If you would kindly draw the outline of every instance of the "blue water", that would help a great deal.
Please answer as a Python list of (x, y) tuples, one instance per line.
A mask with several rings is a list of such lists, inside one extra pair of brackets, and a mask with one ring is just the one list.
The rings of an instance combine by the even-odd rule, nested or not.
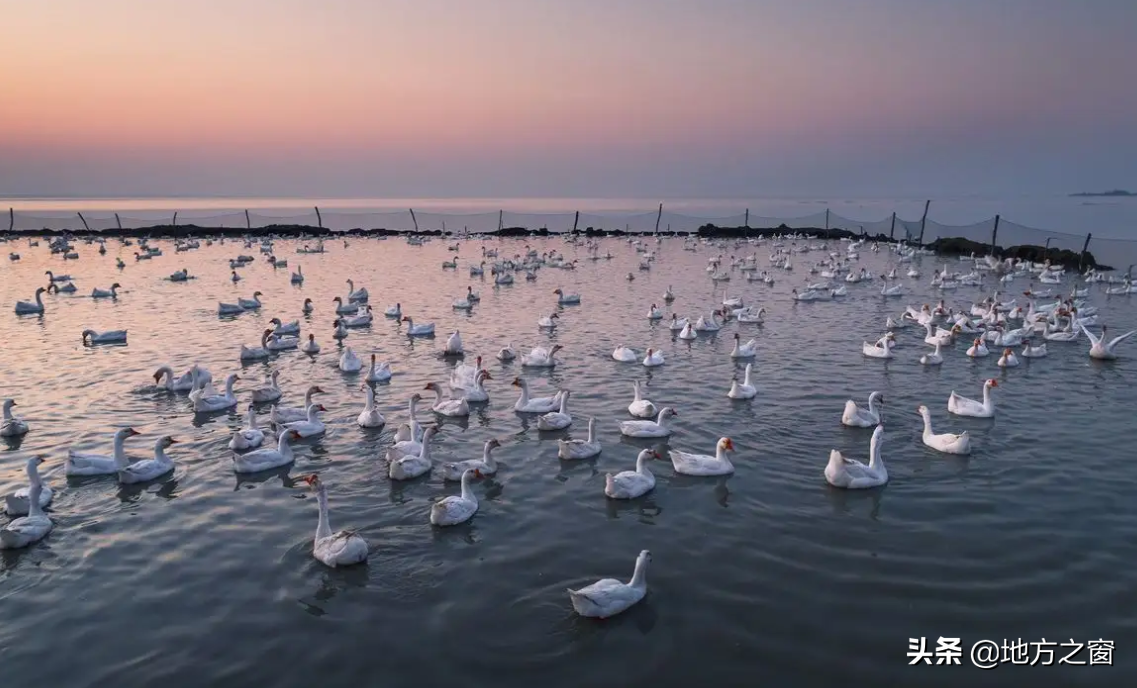
[[(924, 281), (902, 280), (911, 296), (884, 301), (871, 285), (855, 285), (841, 302), (794, 304), (788, 296), (820, 253), (801, 254), (772, 287), (734, 277), (716, 288), (704, 270), (710, 256), (756, 254), (763, 270), (771, 247), (729, 243), (686, 252), (677, 238), (648, 246), (659, 254), (650, 271), (637, 271), (639, 257), (624, 240), (602, 240), (613, 260), (589, 261), (585, 249), (554, 238), (488, 241), (506, 257), (533, 249), (581, 259), (577, 271), (542, 268), (536, 281), (495, 288), (491, 278), (471, 278), (465, 264), (480, 261), (480, 240), (460, 242), (458, 271), (440, 269), (453, 254), (438, 240), (417, 248), (397, 239), (328, 242), (325, 255), (296, 255), (297, 242), (276, 242), (290, 268), (275, 270), (253, 249), (228, 241), (183, 254), (161, 241), (165, 255), (140, 263), (115, 239), (104, 257), (80, 243), (78, 261), (66, 261), (20, 239), (4, 246), (23, 258), (0, 266), (1, 387), (33, 429), (21, 442), (0, 444), (0, 485), (17, 486), (27, 457), (44, 454), (46, 469), (60, 466), (69, 448), (108, 450), (114, 428), (128, 424), (144, 433), (126, 446), (141, 457), (163, 433), (177, 436), (175, 473), (152, 484), (124, 487), (107, 478), (71, 480), (52, 473), (54, 532), (26, 551), (0, 553), (0, 658), (7, 683), (45, 686), (441, 685), (662, 686), (695, 684), (840, 686), (896, 682), (933, 686), (1039, 680), (1044, 685), (1123, 685), (1137, 677), (1131, 591), (1137, 583), (1133, 387), (1137, 380), (1137, 341), (1125, 342), (1115, 363), (1089, 360), (1086, 343), (1050, 343), (1051, 356), (1008, 371), (950, 349), (942, 368), (924, 369), (915, 360), (927, 349), (913, 330), (902, 331), (895, 361), (865, 360), (860, 351), (904, 305), (938, 301)], [(442, 420), (435, 461), (475, 458), (488, 438), (501, 438), (500, 473), (474, 486), (482, 507), (469, 525), (439, 531), (427, 522), (430, 501), (459, 489), (432, 476), (400, 485), (387, 479), (384, 452), (413, 392), (449, 376), (439, 350), (453, 329), (460, 329), (469, 355), (486, 354), (491, 399), (466, 421)], [(145, 390), (158, 364), (184, 369), (197, 361), (218, 380), (239, 370), (242, 407), (254, 382), (279, 369), (287, 406), (298, 404), (310, 383), (323, 386), (328, 434), (300, 445), (295, 466), (266, 474), (237, 477), (225, 446), (241, 415), (194, 416), (185, 397)], [(686, 479), (659, 461), (656, 490), (640, 500), (617, 504), (603, 497), (604, 472), (630, 469), (643, 443), (618, 435), (635, 379), (649, 380), (648, 397), (680, 410), (670, 447), (709, 453), (721, 435), (734, 439), (737, 473), (730, 478)], [(973, 668), (907, 666), (909, 637), (960, 636), (966, 649), (979, 639), (1115, 640), (1115, 667)], [(412, 341), (381, 315), (370, 329), (353, 331), (344, 344), (391, 362), (396, 377), (377, 394), (388, 423), (380, 432), (355, 426), (363, 401), (359, 377), (339, 373), (330, 312), (348, 277), (369, 289), (377, 313), (396, 301), (419, 322), (435, 321), (439, 338)], [(829, 488), (821, 475), (831, 448), (866, 460), (870, 431), (840, 426), (842, 404), (877, 389), (887, 398), (883, 454), (892, 479), (885, 488), (853, 493)], [(563, 590), (606, 576), (629, 578), (636, 552), (653, 551), (646, 601), (607, 623), (577, 619)], [(694, 317), (721, 302), (722, 288), (768, 310), (766, 325), (736, 325), (687, 344), (644, 316), (670, 284), (678, 298), (667, 310)], [(298, 477), (313, 472), (329, 485), (332, 527), (357, 529), (372, 546), (366, 566), (331, 571), (311, 558), (316, 502)], [(240, 342), (252, 344), (271, 316), (300, 320), (325, 348), (315, 358), (293, 351), (244, 367), (237, 360)], [(570, 388), (574, 426), (566, 433), (544, 433), (512, 410), (515, 374), (531, 378), (535, 394)], [(755, 400), (735, 403), (724, 395), (740, 367), (727, 356), (735, 330), (758, 341)], [(937, 454), (921, 445), (916, 405), (928, 404), (938, 431), (970, 431), (975, 453), (968, 459)], [(563, 344), (562, 365), (545, 373), (497, 362), (491, 355), (510, 340), (519, 348)], [(985, 377), (998, 378), (994, 420), (959, 419), (945, 412), (951, 390), (976, 398)], [(10, 307), (45, 282), (45, 269), (74, 276), (78, 294), (46, 296), (46, 315), (16, 317)], [(555, 439), (584, 436), (587, 416), (596, 416), (604, 452), (593, 462), (558, 461)], [(1096, 286), (1090, 299), (1117, 333), (1137, 326), (1133, 297), (1106, 297)], [(610, 360), (613, 347), (662, 348), (668, 364), (652, 371)], [(538, 333), (536, 319), (554, 310), (557, 286), (583, 294), (581, 306), (563, 308), (554, 334)], [(130, 330), (127, 346), (83, 347), (79, 333), (85, 328)], [(219, 319), (216, 305), (263, 291), (263, 311)], [(450, 307), (471, 283), (483, 299), (469, 316)], [(227, 261), (241, 252), (258, 256), (234, 287)], [(82, 295), (118, 280), (124, 287), (116, 301), (95, 301)], [(966, 308), (993, 288), (949, 292), (948, 304)], [(864, 251), (860, 263), (876, 273), (888, 271), (888, 254)], [(162, 278), (184, 265), (198, 278), (180, 285)], [(308, 278), (301, 288), (288, 283), (298, 263)], [(939, 262), (926, 256), (915, 263), (927, 276)], [(312, 317), (300, 315), (306, 296), (317, 305)]]

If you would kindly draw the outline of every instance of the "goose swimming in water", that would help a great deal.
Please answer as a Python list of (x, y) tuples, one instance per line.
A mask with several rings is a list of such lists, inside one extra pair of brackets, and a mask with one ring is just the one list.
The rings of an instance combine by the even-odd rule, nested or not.
[(16, 400), (8, 398), (3, 401), (2, 410), (2, 420), (0, 420), (0, 437), (19, 437), (29, 432), (29, 427), (28, 423), (13, 415), (11, 408), (17, 405)]
[(847, 489), (863, 489), (881, 486), (888, 482), (888, 474), (881, 455), (880, 447), (883, 437), (883, 425), (877, 425), (870, 442), (870, 461), (868, 465), (858, 461), (846, 458), (836, 449), (832, 450), (824, 474), (827, 482), (835, 487)]
[(740, 383), (737, 378), (733, 379), (730, 389), (727, 394), (728, 398), (743, 400), (752, 398), (756, 396), (757, 391), (751, 380), (752, 366), (751, 362), (746, 364), (743, 381)]
[(37, 493), (37, 503), (40, 508), (45, 508), (51, 503), (54, 494), (52, 489), (44, 485), (38, 470), (39, 465), (45, 461), (43, 457), (34, 457), (27, 460), (25, 468), (29, 483), (28, 487), (20, 488), (5, 496), (5, 512), (10, 516), (24, 516), (30, 514), (32, 492)]
[(589, 417), (587, 439), (583, 440), (576, 439), (572, 440), (558, 440), (558, 457), (567, 460), (583, 460), (597, 456), (602, 450), (601, 444), (595, 435), (595, 418)]
[(651, 491), (655, 486), (655, 478), (648, 466), (649, 461), (660, 458), (659, 453), (651, 449), (644, 449), (638, 454), (635, 471), (624, 471), (614, 474), (609, 472), (605, 476), (605, 495), (612, 499), (636, 499)]
[(646, 576), (647, 565), (652, 560), (649, 550), (642, 550), (637, 558), (634, 572), (630, 581), (625, 583), (615, 579), (605, 578), (577, 590), (567, 589), (574, 611), (580, 616), (603, 619), (610, 618), (626, 610), (643, 599), (647, 593)]
[(319, 513), (317, 527), (313, 543), (313, 557), (327, 566), (334, 568), (362, 563), (368, 558), (368, 544), (362, 537), (353, 531), (342, 530), (333, 533), (330, 524), (326, 487), (315, 473), (303, 479), (307, 484), (316, 490)]

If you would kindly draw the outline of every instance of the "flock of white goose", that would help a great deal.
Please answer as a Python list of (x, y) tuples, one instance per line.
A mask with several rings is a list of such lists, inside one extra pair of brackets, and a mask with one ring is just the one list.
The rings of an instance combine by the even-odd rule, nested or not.
[[(1033, 281), (1061, 285), (1064, 271), (1050, 266), (975, 259), (969, 274), (951, 273), (946, 266), (932, 278), (935, 289), (981, 284), (983, 273), (994, 273), (1003, 285), (1021, 276), (1032, 279), (1025, 307), (996, 293), (962, 313), (944, 305), (913, 307), (885, 323), (885, 333), (874, 343), (862, 343), (865, 357), (895, 359), (896, 333), (910, 327), (925, 329), (924, 341), (935, 348), (919, 357), (921, 365), (942, 365), (945, 350), (960, 340), (971, 341), (965, 355), (978, 359), (1002, 348), (996, 365), (1006, 368), (1047, 356), (1046, 344), (1032, 345), (1033, 338), (1071, 343), (1083, 332), (1089, 340), (1091, 358), (1115, 359), (1114, 348), (1134, 331), (1109, 340), (1089, 332), (1097, 317), (1084, 288), (1040, 306), (1035, 299), (1050, 296), (1034, 289)], [(302, 407), (280, 406), (283, 394), (276, 371), (249, 390), (245, 425), (231, 436), (232, 468), (236, 473), (254, 473), (293, 464), (292, 441), (321, 436), (327, 429), (320, 416), (327, 408), (313, 397), (324, 393), (318, 385), (307, 388)], [(499, 470), (492, 451), (501, 445), (495, 438), (486, 442), (482, 457), (437, 465), (430, 453), (437, 427), (420, 422), (416, 411), (424, 397), (416, 393), (408, 400), (408, 415), (386, 452), (390, 480), (410, 480), (437, 470), (444, 480), (460, 482), (461, 492), (431, 504), (428, 521), (442, 527), (470, 521), (480, 507), (471, 482)], [(772, 241), (771, 269), (792, 271), (792, 261), (818, 251), (823, 257), (809, 268), (809, 279), (823, 279), (791, 292), (801, 302), (840, 300), (852, 285), (876, 281), (866, 269), (853, 267), (860, 251), (890, 251), (897, 266), (881, 278), (880, 298), (903, 296), (898, 270), (918, 253), (914, 248), (849, 242), (843, 254), (824, 244), (793, 237)], [(176, 466), (166, 451), (178, 441), (167, 435), (156, 440), (152, 459), (133, 460), (125, 454), (125, 441), (138, 433), (130, 427), (117, 430), (110, 454), (70, 451), (64, 467), (66, 475), (108, 475), (123, 483), (145, 483), (170, 473)], [(853, 489), (877, 487), (889, 481), (881, 454), (883, 395), (873, 391), (865, 408), (849, 400), (840, 419), (847, 426), (873, 428), (868, 463), (852, 460), (833, 450), (823, 473), (832, 486)], [(48, 536), (53, 524), (44, 511), (54, 496), (39, 474), (42, 456), (27, 460), (28, 485), (5, 496), (5, 511), (14, 518), (0, 530), (0, 548), (24, 548)], [(235, 389), (239, 374), (229, 374), (219, 392), (209, 371), (196, 363), (179, 375), (172, 366), (160, 366), (153, 375), (158, 390), (187, 394), (194, 413), (226, 412), (240, 405)], [(641, 600), (646, 592), (646, 567), (651, 555), (645, 549), (638, 557), (630, 582), (605, 579), (579, 590), (568, 590), (573, 608), (581, 615), (604, 618), (617, 614)], [(371, 548), (357, 532), (330, 529), (327, 488), (316, 474), (303, 479), (317, 494), (318, 520), (313, 547), (314, 558), (333, 568), (366, 561)], [(444, 417), (470, 416), (470, 405), (489, 400), (483, 383), (494, 378), (479, 355), (473, 365), (456, 364), (446, 384), (428, 383), (422, 391), (434, 393), (430, 411)], [(672, 313), (669, 328), (681, 340), (719, 331), (727, 321), (761, 324), (767, 313), (723, 292), (721, 306), (693, 320)], [(343, 346), (337, 366), (346, 374), (362, 374), (363, 407), (356, 420), (362, 428), (384, 427), (386, 420), (375, 404), (375, 385), (391, 379), (391, 366), (372, 355), (368, 366), (349, 346)], [(240, 345), (239, 361), (265, 360), (280, 351), (298, 349), (313, 357), (322, 351), (313, 333), (302, 343), (299, 320), (272, 319), (257, 345)], [(637, 419), (619, 422), (621, 434), (635, 438), (665, 438), (672, 434), (671, 420), (680, 414), (674, 407), (656, 407), (636, 381), (628, 413)], [(525, 377), (516, 376), (511, 383), (520, 390), (514, 410), (535, 416), (539, 430), (562, 430), (573, 425), (567, 389), (546, 397), (532, 397)], [(482, 263), (469, 265), (471, 277), (483, 275), (489, 259), (495, 284), (508, 284), (518, 272), (533, 280), (538, 267), (576, 268), (556, 252), (497, 260), (497, 250), (482, 248)], [(675, 473), (694, 476), (719, 476), (733, 474), (733, 440), (723, 436), (710, 456), (671, 449), (667, 453)], [(637, 499), (656, 486), (649, 462), (663, 458), (656, 449), (642, 450), (633, 469), (606, 475), (604, 492), (610, 499)], [(368, 291), (347, 280), (347, 296), (334, 298), (333, 339), (347, 340), (352, 329), (370, 326), (374, 319)], [(735, 334), (730, 358), (747, 362), (742, 380), (733, 379), (726, 396), (743, 401), (757, 395), (750, 362), (759, 354), (758, 341)], [(707, 263), (711, 279), (721, 286), (736, 269), (750, 282), (774, 283), (770, 270), (758, 272), (757, 256), (726, 259), (721, 253)], [(968, 454), (972, 449), (968, 434), (933, 433), (929, 408), (921, 405), (924, 444), (943, 453)], [(951, 414), (987, 418), (996, 414), (991, 392), (998, 382), (988, 378), (979, 401), (951, 393), (946, 406)], [(560, 346), (537, 347), (522, 356), (507, 342), (495, 355), (503, 364), (520, 359), (521, 368), (553, 368)], [(567, 460), (591, 459), (602, 452), (591, 417), (586, 439), (558, 440), (558, 457)], [(44, 313), (43, 292), (76, 288), (70, 276), (47, 273), (49, 286), (37, 289), (34, 302), (17, 302), (15, 312), (23, 316)], [(616, 361), (656, 368), (665, 364), (663, 352), (649, 348), (642, 354), (621, 344), (611, 354)], [(434, 323), (416, 323), (396, 302), (382, 314), (406, 324), (406, 337), (433, 337)], [(3, 401), (2, 437), (29, 433), (29, 424), (12, 413), (16, 400)], [(261, 292), (255, 290), (250, 298), (217, 305), (221, 316), (262, 309)], [(97, 332), (83, 331), (84, 345), (126, 341), (126, 331)], [(454, 360), (466, 354), (459, 331), (447, 335), (441, 354)], [(452, 307), (467, 310), (481, 298), (470, 286)], [(656, 259), (646, 242), (635, 241), (643, 271)], [(272, 239), (262, 239), (260, 249), (277, 268), (288, 265), (274, 256)], [(581, 304), (581, 296), (556, 289), (557, 306)], [(233, 282), (241, 280), (237, 270), (255, 259), (244, 254), (230, 261)], [(538, 329), (556, 329), (559, 315), (554, 311), (537, 319)], [(270, 404), (269, 429), (261, 427), (255, 404)], [(590, 260), (609, 259), (594, 241), (584, 245)], [(162, 253), (140, 240), (136, 261)], [(106, 290), (94, 289), (91, 297), (117, 299), (118, 282)], [(665, 311), (652, 303), (645, 316), (652, 321), (665, 319)], [(185, 268), (166, 278), (174, 282), (194, 279)], [(1108, 293), (1134, 293), (1128, 278)], [(305, 277), (299, 268), (289, 276), (292, 284), (302, 284)], [(660, 299), (668, 306), (676, 297), (670, 285)], [(71, 254), (70, 245), (56, 241), (51, 250)], [(443, 263), (443, 269), (457, 269), (458, 257)], [(303, 312), (311, 315), (315, 304), (305, 298)], [(699, 243), (688, 238), (683, 248), (695, 251)], [(914, 280), (920, 273), (911, 266), (905, 276)], [(1091, 271), (1088, 281), (1105, 280)]]

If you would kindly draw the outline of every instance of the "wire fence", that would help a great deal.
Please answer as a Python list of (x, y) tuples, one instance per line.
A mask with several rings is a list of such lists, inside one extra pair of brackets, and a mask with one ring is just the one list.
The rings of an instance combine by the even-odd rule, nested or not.
[(752, 215), (748, 211), (724, 216), (694, 216), (667, 211), (661, 207), (653, 211), (629, 213), (519, 213), (506, 211), (475, 213), (448, 213), (413, 211), (358, 212), (322, 211), (316, 207), (310, 212), (282, 215), (245, 211), (210, 214), (195, 212), (143, 217), (104, 213), (34, 214), (9, 210), (9, 231), (86, 231), (93, 232), (191, 225), (205, 229), (243, 229), (251, 232), (284, 226), (340, 231), (356, 230), (429, 231), (480, 234), (511, 227), (560, 233), (588, 229), (612, 231), (676, 233), (694, 232), (703, 226), (804, 229), (840, 229), (928, 245), (939, 239), (960, 238), (991, 246), (1040, 246), (1079, 253), (1088, 250), (1099, 262), (1123, 269), (1137, 262), (1137, 240), (1093, 237), (1092, 232), (1084, 234), (1065, 233), (1029, 227), (996, 217), (968, 225), (945, 225), (926, 217), (907, 221), (894, 214), (879, 220), (862, 220), (844, 217), (827, 210), (799, 217), (768, 217)]

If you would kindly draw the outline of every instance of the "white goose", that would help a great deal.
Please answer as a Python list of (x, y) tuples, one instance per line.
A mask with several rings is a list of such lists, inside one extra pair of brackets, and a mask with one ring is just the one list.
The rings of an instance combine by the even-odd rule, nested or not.
[(1032, 346), (1029, 340), (1024, 340), (1021, 355), (1022, 358), (1039, 358), (1046, 357), (1048, 352), (1045, 343), (1037, 346)]
[(318, 522), (313, 545), (313, 557), (327, 566), (334, 568), (362, 563), (368, 558), (368, 544), (362, 537), (354, 532), (342, 530), (333, 533), (330, 524), (326, 487), (319, 479), (318, 475), (314, 474), (305, 478), (305, 482), (316, 489), (319, 513)]
[(662, 310), (658, 308), (656, 304), (652, 304), (648, 311), (646, 315), (647, 319), (653, 321), (657, 320), (661, 320), (664, 316)]
[(294, 336), (299, 334), (300, 330), (299, 320), (294, 320), (288, 323), (284, 323), (280, 318), (273, 318), (269, 321), (274, 327), (273, 334), (281, 336), (290, 335)]
[(27, 516), (14, 519), (0, 529), (0, 549), (17, 549), (29, 546), (41, 540), (49, 534), (53, 526), (52, 521), (43, 513), (39, 504), (42, 487), (34, 485), (29, 494), (29, 512)]
[(683, 328), (677, 336), (679, 339), (686, 340), (692, 340), (697, 339), (697, 333), (692, 325), (688, 322)]
[(929, 366), (941, 365), (943, 363), (942, 348), (942, 343), (936, 342), (934, 351), (931, 353), (922, 355), (919, 360), (922, 365)]
[(308, 408), (313, 404), (312, 397), (316, 394), (322, 394), (325, 392), (318, 386), (310, 386), (307, 390), (304, 397), (304, 405), (301, 407), (273, 407), (273, 421), (282, 425), (291, 422), (304, 420), (307, 418)]
[(11, 408), (17, 405), (15, 399), (5, 399), (2, 406), (2, 420), (0, 420), (0, 437), (17, 437), (26, 434), (29, 430), (29, 426), (27, 422), (13, 415)]
[(165, 449), (179, 442), (168, 435), (157, 439), (154, 450), (154, 458), (142, 460), (117, 468), (118, 482), (122, 484), (134, 484), (146, 482), (156, 479), (173, 471), (175, 466), (172, 460), (165, 453)]
[(648, 419), (655, 418), (658, 412), (655, 405), (649, 400), (642, 398), (641, 383), (637, 380), (633, 381), (634, 399), (628, 407), (628, 412), (635, 417)]
[(393, 306), (390, 306), (385, 310), (384, 315), (387, 317), (391, 317), (400, 318), (402, 315), (401, 308), (401, 304), (398, 303)]
[(748, 362), (745, 368), (743, 381), (740, 383), (736, 378), (732, 380), (731, 387), (727, 394), (728, 398), (743, 400), (752, 398), (756, 396), (757, 391), (751, 380), (752, 368), (752, 364)]
[(984, 357), (988, 356), (990, 352), (981, 338), (976, 338), (973, 342), (972, 346), (967, 349), (966, 355), (973, 358)]
[(1001, 356), (997, 362), (997, 366), (1004, 368), (1015, 367), (1019, 366), (1021, 364), (1011, 348), (1005, 348)]
[(440, 415), (448, 417), (464, 417), (469, 416), (470, 412), (469, 405), (465, 398), (459, 399), (445, 399), (442, 393), (441, 386), (431, 382), (424, 387), (425, 390), (433, 391), (436, 396), (435, 402), (432, 406), (432, 410)]
[(546, 329), (555, 329), (556, 325), (555, 320), (559, 319), (559, 315), (554, 312), (547, 316), (544, 316), (538, 319), (537, 323), (539, 328)]
[(394, 480), (410, 480), (425, 474), (432, 469), (432, 460), (430, 454), (430, 440), (438, 432), (437, 428), (432, 426), (425, 430), (418, 454), (410, 454), (391, 460), (389, 452), (389, 464), (388, 473), (390, 478)]
[(753, 338), (744, 344), (741, 342), (739, 333), (735, 333), (733, 336), (735, 342), (734, 347), (730, 354), (730, 358), (754, 358), (756, 354), (757, 343)]
[(125, 343), (127, 340), (127, 330), (116, 330), (99, 332), (89, 329), (82, 331), (82, 340), (85, 345), (89, 345), (109, 343)]
[(253, 294), (251, 299), (238, 298), (238, 305), (245, 310), (257, 310), (261, 308), (262, 304), (259, 297), (263, 295), (260, 291), (255, 291)]
[(288, 465), (294, 462), (295, 458), (290, 442), (300, 438), (299, 433), (289, 430), (280, 433), (276, 448), (262, 448), (243, 454), (236, 454), (232, 455), (233, 471), (243, 474), (255, 473)]
[(127, 465), (131, 462), (125, 453), (124, 446), (125, 440), (129, 437), (140, 434), (132, 428), (126, 427), (115, 432), (112, 457), (94, 453), (78, 452), (74, 450), (69, 450), (67, 463), (64, 468), (66, 476), (88, 476), (111, 475), (116, 474), (119, 468)]
[(341, 371), (347, 373), (358, 373), (362, 368), (362, 361), (349, 345), (346, 347), (341, 355), (338, 366)]
[(313, 303), (311, 298), (305, 298), (302, 307), (302, 313), (306, 315), (311, 314), (314, 310)]
[(462, 389), (462, 393), (465, 400), (470, 403), (483, 403), (489, 400), (488, 393), (484, 387), (484, 381), (493, 379), (489, 372), (485, 370), (479, 370), (475, 375), (474, 382), (471, 387)]
[(437, 526), (451, 526), (458, 525), (467, 521), (477, 512), (479, 506), (478, 501), (470, 486), (471, 479), (483, 477), (479, 470), (475, 468), (469, 468), (464, 471), (461, 477), (461, 494), (448, 496), (432, 504), (430, 514), (430, 523)]
[(319, 344), (315, 342), (314, 335), (309, 333), (308, 340), (301, 348), (301, 352), (308, 354), (317, 354), (320, 352), (321, 348)]
[(484, 446), (483, 457), (479, 459), (472, 459), (463, 461), (446, 463), (441, 467), (442, 476), (445, 481), (457, 481), (462, 480), (464, 473), (469, 470), (476, 470), (480, 473), (479, 477), (494, 475), (498, 471), (498, 466), (492, 455), (493, 450), (501, 446), (501, 442), (495, 438), (487, 441)]
[(34, 298), (34, 302), (17, 301), (15, 305), (15, 312), (17, 315), (32, 314), (40, 314), (44, 313), (44, 305), (42, 301), (42, 294), (47, 290), (41, 287), (36, 290)]
[(1097, 336), (1090, 332), (1085, 326), (1079, 323), (1079, 326), (1090, 341), (1091, 345), (1089, 353), (1089, 357), (1099, 360), (1115, 360), (1117, 357), (1113, 350), (1116, 345), (1128, 338), (1137, 332), (1137, 329), (1114, 338), (1110, 341), (1106, 343), (1105, 338), (1107, 334), (1107, 327), (1103, 325), (1101, 335)]
[(881, 410), (877, 406), (878, 402), (883, 404), (883, 394), (878, 391), (873, 391), (868, 398), (868, 409), (860, 408), (853, 400), (847, 400), (841, 420), (842, 424), (852, 427), (859, 427), (866, 428), (881, 424)]
[(646, 367), (656, 367), (664, 365), (665, 360), (662, 352), (656, 349), (648, 348), (642, 363)]
[(302, 273), (302, 267), (298, 265), (296, 272), (291, 273), (290, 280), (290, 284), (302, 284), (304, 281), (304, 277)]
[(109, 298), (113, 299), (117, 298), (117, 289), (121, 288), (120, 283), (114, 282), (108, 290), (104, 290), (96, 288), (92, 291), (91, 297), (96, 299), (105, 298)]
[(29, 483), (28, 487), (20, 488), (5, 496), (5, 512), (10, 516), (24, 516), (30, 514), (31, 496), (33, 490), (37, 495), (37, 503), (40, 508), (46, 508), (52, 501), (54, 494), (52, 489), (44, 485), (38, 470), (38, 466), (45, 461), (43, 457), (34, 457), (27, 460), (26, 465), (26, 473)]
[(422, 425), (418, 422), (416, 412), (417, 403), (422, 400), (421, 394), (415, 393), (409, 399), (408, 407), (409, 419), (407, 423), (401, 425), (395, 435), (393, 445), (387, 450), (386, 455), (389, 461), (394, 460), (406, 455), (417, 455), (421, 450), (421, 441), (425, 433)]
[(246, 416), (246, 423), (245, 427), (234, 432), (228, 446), (231, 450), (238, 451), (253, 449), (261, 446), (264, 440), (264, 432), (258, 427), (256, 415), (253, 404), (249, 404)]
[(670, 331), (681, 331), (688, 327), (689, 323), (689, 318), (684, 318), (680, 319), (677, 314), (673, 313), (669, 326)]
[(272, 333), (272, 329), (265, 329), (262, 334), (260, 347), (250, 347), (244, 344), (241, 345), (239, 357), (240, 361), (250, 361), (267, 359), (270, 355), (267, 345), (269, 339)]
[(282, 426), (284, 429), (293, 431), (301, 438), (309, 438), (323, 434), (326, 430), (326, 426), (319, 418), (319, 413), (328, 410), (321, 404), (314, 403), (308, 407), (306, 419), (304, 420), (286, 423)]
[(888, 482), (888, 474), (881, 455), (880, 446), (883, 436), (883, 425), (877, 425), (870, 442), (870, 461), (868, 465), (858, 461), (846, 458), (837, 450), (832, 450), (824, 474), (827, 482), (835, 487), (849, 489), (863, 489), (877, 487)]
[(365, 288), (355, 289), (353, 280), (349, 279), (346, 282), (349, 288), (349, 293), (348, 298), (349, 302), (360, 303), (366, 303), (369, 299), (369, 291)]
[(413, 319), (409, 316), (403, 316), (402, 321), (408, 323), (406, 334), (409, 336), (434, 336), (435, 325), (432, 323), (415, 325)]
[(193, 388), (194, 380), (194, 373), (193, 369), (188, 370), (180, 376), (176, 377), (174, 372), (171, 366), (161, 366), (153, 375), (156, 385), (170, 392), (187, 392)]
[(560, 392), (550, 397), (544, 397), (530, 398), (528, 383), (524, 378), (517, 377), (511, 384), (521, 389), (521, 394), (514, 406), (515, 411), (526, 413), (546, 413), (551, 412), (558, 407)]
[(579, 294), (565, 294), (559, 287), (552, 292), (558, 295), (558, 305), (575, 305), (580, 304), (581, 298)]
[(237, 399), (233, 392), (233, 388), (236, 381), (240, 379), (236, 372), (228, 376), (226, 382), (224, 394), (203, 395), (197, 398), (194, 402), (194, 411), (200, 413), (215, 412), (231, 408), (237, 405)]
[(548, 368), (555, 367), (557, 363), (554, 355), (564, 348), (558, 344), (547, 350), (542, 347), (536, 347), (527, 355), (522, 360), (522, 367), (541, 367)]
[(626, 610), (643, 599), (647, 591), (646, 572), (651, 556), (649, 550), (642, 550), (637, 558), (634, 573), (628, 584), (608, 577), (578, 590), (566, 589), (576, 613), (583, 617), (606, 619), (614, 616)]
[(659, 413), (655, 421), (624, 421), (620, 423), (621, 433), (626, 436), (637, 438), (656, 438), (667, 437), (672, 433), (672, 429), (668, 424), (669, 418), (678, 416), (677, 412), (671, 407), (664, 407)]
[(868, 357), (884, 359), (890, 359), (895, 357), (890, 344), (895, 337), (890, 331), (876, 343), (872, 344), (863, 341), (862, 351), (864, 356)]
[(590, 417), (588, 425), (588, 434), (586, 440), (558, 440), (558, 457), (567, 460), (579, 460), (588, 459), (596, 456), (601, 452), (602, 448), (595, 435), (595, 419)]
[(570, 393), (567, 389), (560, 391), (559, 410), (547, 413), (537, 418), (537, 429), (547, 431), (561, 430), (569, 427), (572, 423), (572, 418), (567, 409), (567, 403)]
[(373, 384), (389, 381), (392, 377), (389, 361), (381, 364), (377, 364), (377, 358), (375, 354), (372, 354), (368, 371), (365, 377), (365, 382)]
[(252, 391), (252, 399), (254, 403), (266, 403), (276, 401), (280, 399), (283, 392), (278, 383), (280, 371), (274, 371), (266, 378), (264, 386), (256, 388)]
[(694, 329), (698, 332), (716, 332), (722, 329), (722, 324), (718, 322), (717, 318), (720, 313), (716, 310), (711, 312), (711, 317), (709, 321), (702, 316), (699, 317)]
[(366, 403), (364, 408), (357, 418), (357, 423), (360, 427), (367, 428), (375, 428), (382, 427), (385, 423), (384, 417), (375, 404), (375, 393), (372, 386), (368, 384), (364, 384), (360, 388), (366, 391)]
[(669, 453), (675, 472), (679, 474), (704, 477), (728, 475), (733, 474), (735, 468), (726, 453), (735, 451), (731, 438), (723, 437), (716, 444), (716, 452), (715, 456), (692, 454), (672, 449)]
[(460, 332), (456, 330), (448, 338), (444, 350), (444, 354), (450, 356), (459, 356), (464, 354), (464, 347), (460, 336)]
[(516, 357), (516, 352), (511, 341), (507, 346), (500, 349), (497, 355), (498, 361), (507, 362), (513, 361)]
[(923, 420), (923, 429), (922, 440), (925, 445), (940, 452), (951, 454), (965, 455), (971, 452), (969, 435), (967, 431), (959, 434), (935, 434), (932, 429), (930, 411), (926, 406), (920, 405), (917, 410)]
[(669, 285), (663, 295), (663, 300), (668, 303), (669, 303), (675, 299), (675, 296), (670, 285)]
[(638, 361), (638, 354), (632, 349), (621, 344), (613, 351), (612, 358), (617, 361), (629, 363)]
[(605, 473), (605, 496), (614, 499), (634, 499), (642, 496), (655, 488), (655, 478), (648, 467), (648, 461), (661, 458), (657, 451), (650, 449), (644, 449), (638, 454), (635, 471), (623, 471), (616, 474)]
[(998, 382), (994, 379), (989, 379), (984, 382), (983, 391), (983, 403), (957, 395), (953, 389), (948, 400), (948, 411), (956, 415), (981, 418), (992, 418), (995, 414), (995, 406), (990, 393), (991, 388), (998, 387)]

